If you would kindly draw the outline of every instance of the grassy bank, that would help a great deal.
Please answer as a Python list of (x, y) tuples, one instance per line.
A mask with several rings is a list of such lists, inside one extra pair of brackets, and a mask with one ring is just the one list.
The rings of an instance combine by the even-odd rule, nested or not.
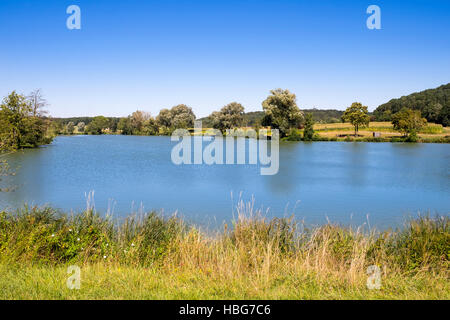
[[(410, 221), (400, 230), (381, 232), (356, 230), (331, 224), (307, 230), (288, 218), (267, 220), (249, 206), (241, 204), (236, 222), (213, 234), (203, 232), (194, 226), (189, 226), (176, 217), (164, 217), (154, 214), (130, 217), (120, 224), (89, 211), (73, 216), (62, 215), (49, 208), (26, 208), (14, 213), (2, 212), (0, 218), (0, 299), (10, 299), (228, 299), (361, 299), (365, 298), (410, 299), (450, 299), (449, 270), (450, 238), (450, 219), (446, 217), (426, 217)], [(382, 286), (380, 290), (369, 290), (366, 286), (367, 268), (372, 265), (380, 266)], [(81, 269), (81, 290), (69, 290), (66, 286), (68, 265), (78, 265)]]

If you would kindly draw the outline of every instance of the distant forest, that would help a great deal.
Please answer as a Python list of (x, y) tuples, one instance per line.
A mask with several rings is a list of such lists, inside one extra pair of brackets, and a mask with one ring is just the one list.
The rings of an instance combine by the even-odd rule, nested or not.
[(393, 99), (386, 103), (379, 106), (374, 112), (374, 116), (377, 121), (392, 121), (392, 115), (398, 112), (403, 108), (408, 108), (422, 111), (421, 112), (423, 117), (427, 119), (429, 122), (438, 123), (446, 126), (450, 126), (450, 83), (434, 89), (430, 89), (405, 96), (398, 99)]
[[(310, 113), (313, 114), (314, 121), (318, 123), (334, 123), (341, 122), (341, 118), (343, 114), (343, 111), (335, 110), (303, 109), (302, 111), (306, 114)], [(244, 126), (255, 126), (260, 125), (261, 120), (264, 116), (264, 111), (257, 111), (253, 112), (248, 112), (244, 114)], [(62, 126), (69, 124), (71, 122), (75, 124), (82, 122), (87, 126), (95, 117), (71, 117), (69, 118), (52, 118), (52, 120)], [(110, 127), (112, 131), (115, 131), (120, 118), (116, 117), (105, 117), (110, 121), (111, 125)], [(203, 127), (212, 127), (212, 123), (210, 117), (206, 117), (198, 119), (202, 121)]]

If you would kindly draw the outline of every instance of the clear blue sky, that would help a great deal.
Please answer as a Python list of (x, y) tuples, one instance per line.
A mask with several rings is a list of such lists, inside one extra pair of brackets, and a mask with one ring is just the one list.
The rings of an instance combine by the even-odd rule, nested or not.
[[(197, 116), (204, 116), (230, 102), (237, 101), (243, 104), (247, 111), (261, 110), (261, 103), (273, 88), (287, 88), (296, 94), (300, 108), (345, 108), (355, 101), (361, 101), (371, 110), (390, 99), (450, 82), (450, 0), (395, 1), (275, 0), (178, 1), (53, 0), (0, 0), (0, 93), (2, 97), (12, 90), (27, 93), (35, 88), (42, 88), (51, 105), (48, 109), (53, 116), (76, 116), (89, 115), (124, 116), (138, 109), (148, 111), (155, 115), (162, 108), (184, 103), (192, 107)], [(366, 8), (372, 4), (380, 5), (382, 15), (382, 30), (367, 30), (366, 25)], [(82, 15), (82, 30), (66, 29), (66, 8), (72, 4), (80, 5)]]

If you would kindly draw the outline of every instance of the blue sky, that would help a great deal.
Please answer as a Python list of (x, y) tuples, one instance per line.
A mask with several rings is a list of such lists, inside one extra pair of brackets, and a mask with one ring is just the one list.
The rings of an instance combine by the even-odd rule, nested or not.
[[(138, 109), (148, 111), (155, 115), (163, 108), (183, 103), (192, 107), (197, 116), (204, 116), (232, 101), (239, 101), (250, 111), (261, 110), (261, 103), (273, 88), (287, 88), (296, 94), (300, 108), (332, 108), (343, 109), (355, 101), (361, 101), (371, 110), (390, 99), (450, 82), (450, 0), (396, 1), (331, 1), (272, 0), (178, 1), (55, 0), (51, 1), (0, 0), (0, 93), (2, 97), (13, 90), (25, 93), (40, 87), (51, 104), (48, 109), (53, 116), (77, 116), (88, 115), (125, 116)], [(66, 8), (73, 3), (81, 7), (82, 30), (67, 30), (66, 25)], [(371, 3), (381, 7), (382, 30), (369, 30), (366, 26), (366, 9)]]

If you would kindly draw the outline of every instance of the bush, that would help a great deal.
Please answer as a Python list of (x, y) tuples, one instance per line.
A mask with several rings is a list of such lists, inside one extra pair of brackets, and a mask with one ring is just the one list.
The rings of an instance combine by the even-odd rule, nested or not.
[(411, 132), (405, 140), (405, 142), (418, 142), (419, 139), (417, 134), (414, 130), (413, 132)]
[(443, 268), (448, 270), (450, 257), (450, 217), (438, 217), (434, 218), (428, 217), (422, 217), (417, 219), (409, 221), (404, 229), (399, 231), (393, 235), (392, 240), (388, 243), (386, 252), (394, 261), (398, 265), (404, 270), (411, 271), (413, 270), (430, 269), (437, 271)]
[(301, 135), (298, 129), (292, 128), (291, 128), (286, 138), (284, 138), (284, 141), (301, 141), (302, 139)]

